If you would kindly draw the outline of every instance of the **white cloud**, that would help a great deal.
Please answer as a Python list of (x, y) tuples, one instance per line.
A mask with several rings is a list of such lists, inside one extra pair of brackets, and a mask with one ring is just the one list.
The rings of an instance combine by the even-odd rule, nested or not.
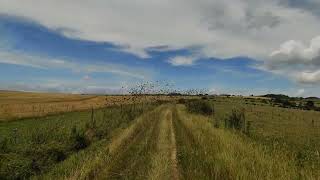
[(199, 52), (205, 56), (213, 56), (222, 58), (242, 55), (261, 58), (267, 57), (274, 47), (287, 40), (297, 38), (304, 41), (310, 39), (318, 33), (320, 28), (319, 19), (310, 12), (281, 5), (279, 0), (266, 1), (262, 0), (232, 0), (228, 1), (216, 0), (165, 0), (161, 1), (149, 0), (132, 0), (128, 1), (122, 0), (93, 0), (89, 1), (81, 0), (76, 1), (68, 0), (0, 0), (0, 13), (28, 18), (53, 30), (58, 30), (66, 36), (73, 38), (103, 42), (107, 41), (126, 47), (122, 50), (147, 58), (149, 54), (144, 50), (149, 47), (164, 46), (171, 48), (200, 47)]
[(270, 55), (272, 59), (276, 59), (279, 61), (293, 61), (299, 63), (312, 63), (313, 60), (320, 57), (320, 36), (319, 36), (312, 39), (309, 47), (305, 46), (306, 45), (299, 41), (291, 40), (286, 42), (281, 45), (280, 49), (273, 52)]
[(315, 83), (319, 83), (320, 81), (320, 70), (316, 70), (318, 71), (310, 72), (304, 72), (298, 73), (295, 77), (298, 81), (298, 82), (311, 84)]
[(121, 76), (125, 76), (140, 79), (148, 79), (150, 76), (150, 72), (140, 68), (136, 68), (128, 67), (123, 65), (106, 63), (94, 64), (88, 64), (78, 63), (74, 61), (67, 59), (58, 59), (32, 55), (16, 51), (8, 51), (0, 49), (0, 63), (20, 65), (26, 66), (43, 69), (66, 69), (71, 70), (75, 72), (96, 73), (110, 73)]
[[(153, 0), (79, 0), (75, 1), (69, 0), (0, 0), (0, 14), (22, 17), (33, 21), (53, 30), (57, 30), (67, 37), (77, 39), (101, 42), (109, 42), (122, 46), (121, 51), (132, 53), (142, 58), (147, 58), (151, 55), (146, 51), (151, 47), (166, 47), (162, 50), (198, 47), (191, 56), (180, 56), (171, 58), (167, 61), (174, 66), (190, 66), (195, 64), (196, 56), (207, 57), (227, 58), (237, 56), (246, 56), (263, 60), (263, 66), (259, 68), (273, 73), (288, 77), (299, 83), (308, 84), (320, 84), (320, 37), (315, 36), (319, 35), (320, 23), (320, 16), (315, 15), (320, 7), (316, 0), (311, 0), (308, 6), (296, 7), (306, 1), (296, 1), (294, 6), (284, 6), (282, 0), (231, 0), (227, 1), (217, 0), (163, 0), (159, 1)], [(105, 72), (142, 79), (146, 78), (150, 72), (140, 69), (125, 66), (110, 64), (79, 64), (73, 61), (64, 59), (51, 59), (13, 52), (0, 52), (0, 62), (30, 66), (37, 68), (61, 68), (88, 73), (93, 72)], [(297, 93), (295, 88), (290, 94)]]
[(148, 58), (151, 56), (142, 48), (133, 47), (127, 46), (128, 47), (124, 46), (123, 48), (118, 49), (118, 51), (120, 51), (130, 53), (144, 59)]
[(196, 57), (184, 56), (175, 56), (177, 57), (170, 58), (168, 62), (169, 63), (174, 66), (190, 66), (194, 64), (194, 63), (197, 59)]
[(270, 55), (269, 60), (265, 61), (263, 69), (275, 73), (282, 75), (287, 76), (298, 82), (307, 84), (311, 84), (320, 83), (320, 36), (317, 36), (310, 41), (310, 45), (306, 45), (305, 43), (299, 41), (293, 40), (288, 41), (282, 44), (278, 50), (273, 51)]

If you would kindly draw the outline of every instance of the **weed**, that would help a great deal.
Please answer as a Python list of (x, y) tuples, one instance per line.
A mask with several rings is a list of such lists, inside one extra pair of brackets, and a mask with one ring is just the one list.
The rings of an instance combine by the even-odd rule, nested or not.
[(241, 130), (245, 130), (245, 122), (246, 124), (244, 109), (238, 110), (240, 109), (234, 109), (226, 120), (225, 127), (228, 128), (235, 129), (240, 131)]
[(214, 105), (209, 102), (210, 101), (200, 100), (189, 100), (188, 102), (187, 100), (186, 106), (189, 112), (202, 114), (205, 115), (210, 115), (214, 114)]

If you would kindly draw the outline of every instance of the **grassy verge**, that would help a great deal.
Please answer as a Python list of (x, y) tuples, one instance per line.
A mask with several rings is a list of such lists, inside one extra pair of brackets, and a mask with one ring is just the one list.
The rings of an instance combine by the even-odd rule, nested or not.
[(215, 98), (211, 100), (215, 106), (215, 120), (220, 122), (221, 127), (225, 124), (224, 120), (228, 118), (234, 109), (243, 110), (246, 122), (250, 122), (250, 128), (246, 127), (247, 133), (252, 140), (259, 144), (262, 144), (268, 148), (271, 153), (274, 151), (284, 151), (290, 154), (295, 159), (295, 163), (300, 167), (306, 169), (310, 169), (314, 174), (314, 176), (320, 176), (319, 172), (320, 170), (320, 123), (319, 118), (320, 112), (314, 111), (309, 111), (298, 109), (283, 108), (279, 107), (274, 107), (269, 103), (260, 103), (260, 101), (252, 99), (251, 100), (240, 98)]
[[(0, 179), (23, 179), (49, 172), (54, 167), (58, 164), (66, 162), (70, 159), (64, 168), (60, 168), (63, 174), (68, 174), (73, 170), (72, 166), (78, 162), (78, 158), (82, 159), (95, 153), (102, 146), (107, 143), (116, 131), (122, 128), (128, 127), (134, 119), (146, 111), (158, 105), (154, 104), (152, 105), (128, 105), (118, 106), (91, 111), (65, 113), (60, 115), (29, 119), (17, 121), (0, 123)], [(75, 154), (80, 154), (80, 156), (75, 156)]]
[(177, 134), (178, 154), (178, 159), (184, 179), (316, 179), (316, 176), (308, 170), (298, 167), (290, 153), (280, 151), (272, 152), (266, 150), (265, 146), (259, 145), (244, 137), (235, 132), (218, 129), (212, 127), (207, 118), (200, 116), (187, 114), (183, 107), (179, 107), (174, 116), (176, 117), (175, 126)]

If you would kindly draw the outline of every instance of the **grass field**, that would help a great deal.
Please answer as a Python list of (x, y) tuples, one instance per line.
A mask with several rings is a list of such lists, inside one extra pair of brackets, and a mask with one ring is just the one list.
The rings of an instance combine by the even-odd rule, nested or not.
[[(75, 111), (47, 116), (0, 122), (0, 179), (169, 179), (289, 179), (320, 179), (320, 130), (319, 112), (275, 107), (266, 99), (233, 97), (215, 97), (197, 100), (194, 107), (187, 104), (196, 100), (178, 100), (174, 98), (167, 102), (143, 101), (134, 104), (130, 103), (120, 103), (93, 110)], [(226, 123), (235, 109), (241, 110), (245, 119), (245, 131), (234, 128), (228, 128)]]
[(87, 110), (93, 108), (99, 108), (107, 106), (121, 105), (138, 103), (154, 101), (161, 100), (165, 100), (177, 99), (177, 97), (169, 96), (136, 96), (107, 95), (109, 96), (101, 95), (88, 95), (70, 94), (48, 93), (17, 92), (15, 91), (0, 91), (0, 121), (5, 121), (38, 116), (43, 116), (65, 112), (80, 111)]
[(246, 120), (251, 122), (252, 139), (253, 138), (264, 140), (267, 144), (268, 141), (272, 142), (276, 141), (280, 143), (284, 142), (292, 148), (300, 151), (304, 151), (311, 149), (319, 151), (320, 145), (320, 112), (286, 108), (274, 107), (269, 104), (261, 104), (240, 98), (215, 98), (213, 102), (215, 105), (216, 111), (215, 118), (219, 120), (221, 125), (223, 125), (223, 121), (230, 113), (232, 109), (242, 108), (245, 110)]

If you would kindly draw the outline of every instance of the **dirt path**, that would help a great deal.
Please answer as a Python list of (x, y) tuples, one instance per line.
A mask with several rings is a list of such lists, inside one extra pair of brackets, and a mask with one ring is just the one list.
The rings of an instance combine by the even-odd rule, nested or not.
[(180, 174), (178, 169), (177, 150), (175, 130), (173, 124), (174, 119), (172, 113), (175, 107), (172, 105), (168, 105), (158, 108), (150, 113), (145, 114), (141, 117), (131, 126), (125, 130), (115, 138), (110, 141), (112, 141), (109, 147), (110, 156), (103, 166), (101, 163), (100, 170), (95, 171), (88, 179), (143, 179), (160, 180), (171, 179), (176, 180), (180, 179)]
[(136, 124), (134, 128), (130, 130), (129, 136), (126, 136), (120, 140), (117, 146), (113, 150), (112, 157), (108, 163), (105, 168), (96, 178), (99, 179), (143, 179), (146, 177), (149, 170), (151, 160), (150, 159), (150, 155), (155, 151), (156, 143), (155, 139), (157, 139), (159, 132), (159, 114), (162, 110), (162, 107), (147, 115), (146, 115)]
[[(109, 148), (110, 156), (100, 164), (100, 168), (93, 175), (83, 179), (133, 179), (164, 180), (195, 179), (251, 179), (251, 177), (261, 177), (258, 179), (295, 179), (293, 178), (287, 178), (286, 174), (278, 173), (278, 169), (272, 169), (276, 174), (271, 174), (273, 178), (269, 178), (269, 166), (265, 162), (279, 163), (268, 156), (259, 156), (265, 152), (258, 148), (253, 147), (251, 142), (247, 142), (231, 132), (220, 129), (214, 129), (207, 117), (188, 113), (182, 105), (164, 105), (150, 112), (145, 113), (139, 118), (128, 128), (122, 131), (116, 138), (112, 139)], [(285, 164), (280, 164), (283, 169), (290, 168)], [(259, 169), (255, 167), (264, 167)]]
[(178, 180), (179, 178), (178, 164), (177, 157), (177, 152), (176, 141), (175, 132), (173, 126), (173, 120), (172, 111), (169, 111), (171, 112), (167, 114), (167, 118), (170, 122), (170, 126), (171, 146), (170, 148), (171, 152), (172, 171), (172, 175), (174, 180)]
[(197, 159), (198, 153), (198, 147), (199, 147), (194, 137), (187, 127), (186, 128), (182, 122), (183, 121), (178, 113), (176, 109), (173, 113), (173, 115), (174, 119), (173, 124), (175, 132), (177, 150), (177, 154), (179, 154), (179, 157), (177, 157), (179, 164), (179, 175), (180, 179), (199, 179), (198, 177), (194, 177), (189, 175), (196, 173), (194, 170), (195, 170), (194, 165), (195, 167), (198, 162), (199, 164), (199, 159)]
[(175, 132), (174, 133), (173, 122), (172, 109), (175, 106), (169, 106), (161, 113), (160, 124), (159, 128), (160, 128), (159, 134), (157, 142), (157, 148), (156, 152), (152, 157), (152, 164), (148, 179), (155, 180), (172, 179), (176, 180), (179, 179), (178, 162), (177, 162)]

